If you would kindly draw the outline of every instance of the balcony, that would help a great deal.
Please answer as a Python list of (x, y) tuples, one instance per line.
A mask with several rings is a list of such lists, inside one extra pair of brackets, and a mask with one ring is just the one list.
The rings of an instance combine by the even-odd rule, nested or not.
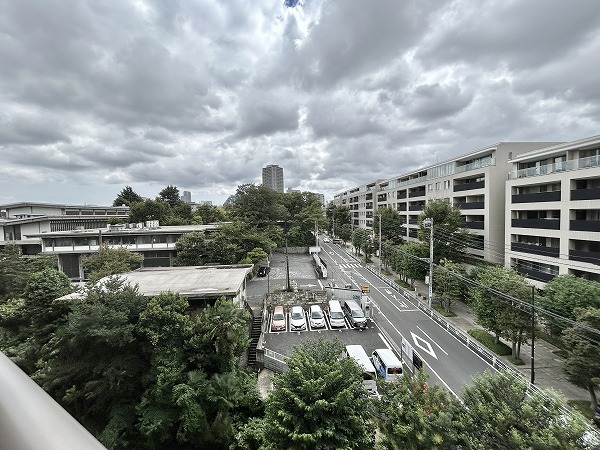
[(468, 221), (470, 222), (465, 222), (464, 227), (470, 229), (476, 229), (483, 230), (484, 228), (484, 222), (482, 221)]
[(511, 172), (507, 175), (509, 180), (544, 175), (557, 172), (577, 170), (600, 166), (600, 156), (593, 156), (589, 157), (583, 158), (568, 161), (564, 161), (553, 164), (544, 165), (542, 166), (523, 169)]
[(371, 218), (372, 220), (373, 216), (373, 212), (366, 212), (366, 218)]
[(408, 232), (408, 236), (411, 238), (417, 238), (418, 236), (418, 230), (416, 229), (409, 229)]
[(478, 160), (474, 162), (469, 164), (459, 165), (455, 167), (455, 173), (463, 173), (469, 171), (478, 169), (490, 166), (495, 166), (496, 162), (495, 158), (490, 157), (483, 160)]
[(457, 208), (462, 209), (484, 209), (484, 202), (469, 202), (467, 203), (461, 203), (456, 205)]
[(588, 220), (570, 220), (570, 231), (583, 231), (600, 232), (600, 221)]
[(400, 199), (405, 199), (407, 198), (407, 194), (406, 190), (402, 190), (397, 192), (397, 198)]
[(417, 190), (411, 190), (409, 193), (409, 198), (420, 197), (425, 196), (426, 191), (424, 190), (426, 189), (419, 189)]
[(472, 182), (460, 184), (456, 184), (453, 188), (454, 192), (457, 192), (469, 190), (484, 188), (485, 186), (485, 180), (481, 180), (483, 181)]
[(569, 260), (592, 264), (600, 266), (600, 258), (598, 252), (582, 251), (573, 250), (569, 250)]
[(424, 205), (420, 204), (416, 204), (418, 205), (409, 205), (409, 211), (420, 211), (424, 209)]
[(540, 255), (557, 258), (559, 257), (559, 248), (550, 247), (524, 243), (512, 242), (511, 245), (511, 250), (514, 251), (525, 253)]
[(387, 194), (379, 194), (377, 198), (378, 203), (379, 202), (383, 202), (387, 201)]
[(400, 211), (407, 211), (407, 207), (406, 203), (401, 203), (397, 205), (397, 210)]
[(591, 188), (589, 189), (578, 189), (570, 191), (571, 200), (589, 200), (600, 199), (600, 188)]
[(560, 229), (560, 219), (511, 219), (511, 227), (522, 228), (545, 229), (556, 230)]
[(366, 193), (365, 199), (367, 200), (371, 200), (373, 199), (373, 195), (372, 193), (368, 193), (367, 195)]
[(418, 219), (409, 219), (408, 222), (409, 225), (418, 225), (419, 221)]
[(512, 203), (531, 203), (544, 202), (561, 201), (561, 195), (560, 191), (552, 191), (550, 192), (545, 192), (522, 194), (516, 194), (511, 196)]
[(515, 269), (520, 273), (532, 279), (541, 281), (548, 282), (553, 279), (556, 275), (550, 273), (538, 271), (537, 270), (529, 269), (523, 267), (517, 266)]

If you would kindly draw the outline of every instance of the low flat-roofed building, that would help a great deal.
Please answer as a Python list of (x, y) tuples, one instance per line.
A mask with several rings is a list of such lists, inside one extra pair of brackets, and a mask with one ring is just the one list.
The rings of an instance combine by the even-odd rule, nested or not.
[[(208, 304), (212, 305), (218, 298), (223, 297), (231, 301), (238, 307), (243, 307), (246, 296), (246, 278), (253, 268), (253, 264), (241, 264), (240, 265), (198, 266), (142, 268), (137, 270), (117, 275), (127, 283), (133, 285), (137, 285), (140, 293), (147, 297), (153, 297), (165, 292), (172, 292), (186, 297), (192, 307), (201, 307)], [(77, 292), (65, 296), (60, 299), (79, 298), (84, 294)], [(108, 278), (100, 279), (99, 283)]]

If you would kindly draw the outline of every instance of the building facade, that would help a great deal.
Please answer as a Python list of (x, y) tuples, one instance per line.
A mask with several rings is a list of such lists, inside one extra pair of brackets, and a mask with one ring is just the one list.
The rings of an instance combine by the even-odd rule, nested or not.
[(561, 274), (571, 274), (591, 280), (600, 282), (600, 135), (576, 141), (561, 144), (522, 154), (512, 160), (512, 170), (508, 175), (506, 186), (505, 221), (505, 265), (512, 267), (540, 285)]
[(473, 237), (467, 250), (473, 257), (501, 264), (504, 262), (504, 221), (505, 187), (507, 174), (513, 166), (511, 160), (520, 154), (557, 144), (553, 142), (509, 142), (492, 145), (453, 159), (422, 168), (388, 179), (374, 181), (338, 194), (334, 198), (334, 204), (338, 206), (347, 206), (350, 210), (352, 226), (373, 230), (373, 217), (379, 207), (387, 207), (395, 209), (400, 215), (405, 226), (404, 240), (416, 240), (419, 227), (418, 218), (428, 201), (443, 198), (461, 210), (467, 228)]
[(283, 168), (277, 165), (268, 165), (262, 169), (262, 185), (269, 187), (275, 190), (280, 192), (284, 192), (284, 179)]

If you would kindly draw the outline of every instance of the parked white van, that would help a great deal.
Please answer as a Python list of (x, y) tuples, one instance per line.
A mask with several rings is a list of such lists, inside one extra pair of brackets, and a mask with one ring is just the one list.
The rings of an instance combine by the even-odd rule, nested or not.
[(375, 368), (363, 347), (360, 345), (347, 345), (345, 352), (346, 357), (352, 358), (363, 371), (363, 387), (366, 389), (370, 396), (379, 398), (376, 381), (377, 377), (377, 373)]
[(343, 312), (339, 300), (332, 300), (328, 302), (329, 308), (330, 323), (331, 327), (345, 327), (344, 313)]
[(376, 349), (372, 354), (372, 362), (377, 371), (378, 375), (387, 381), (392, 381), (402, 376), (402, 364), (399, 358), (395, 355), (391, 349), (386, 348), (384, 349)]

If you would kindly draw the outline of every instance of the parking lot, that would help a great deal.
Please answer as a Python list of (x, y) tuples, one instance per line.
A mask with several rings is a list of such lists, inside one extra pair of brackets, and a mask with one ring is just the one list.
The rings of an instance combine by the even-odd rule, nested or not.
[[(336, 328), (332, 327), (327, 308), (323, 305), (326, 323), (324, 328), (314, 328), (310, 326), (308, 315), (308, 307), (303, 304), (306, 323), (306, 329), (297, 331), (290, 331), (289, 306), (285, 307), (286, 321), (285, 331), (271, 331), (272, 317), (272, 311), (268, 313), (263, 329), (263, 344), (265, 348), (289, 357), (293, 348), (305, 339), (339, 339), (344, 345), (361, 344), (369, 355), (376, 348), (386, 348), (387, 344), (373, 321), (369, 320), (366, 329), (355, 329), (350, 326), (346, 317), (343, 327)], [(256, 277), (249, 281), (247, 289), (248, 300), (255, 313), (262, 313), (266, 291), (283, 290), (287, 282), (286, 275), (287, 271), (285, 258), (285, 254), (275, 253), (271, 260), (271, 269), (267, 277)], [(300, 290), (322, 291), (328, 280), (317, 280), (309, 254), (289, 254), (288, 257), (291, 283), (297, 285)]]

